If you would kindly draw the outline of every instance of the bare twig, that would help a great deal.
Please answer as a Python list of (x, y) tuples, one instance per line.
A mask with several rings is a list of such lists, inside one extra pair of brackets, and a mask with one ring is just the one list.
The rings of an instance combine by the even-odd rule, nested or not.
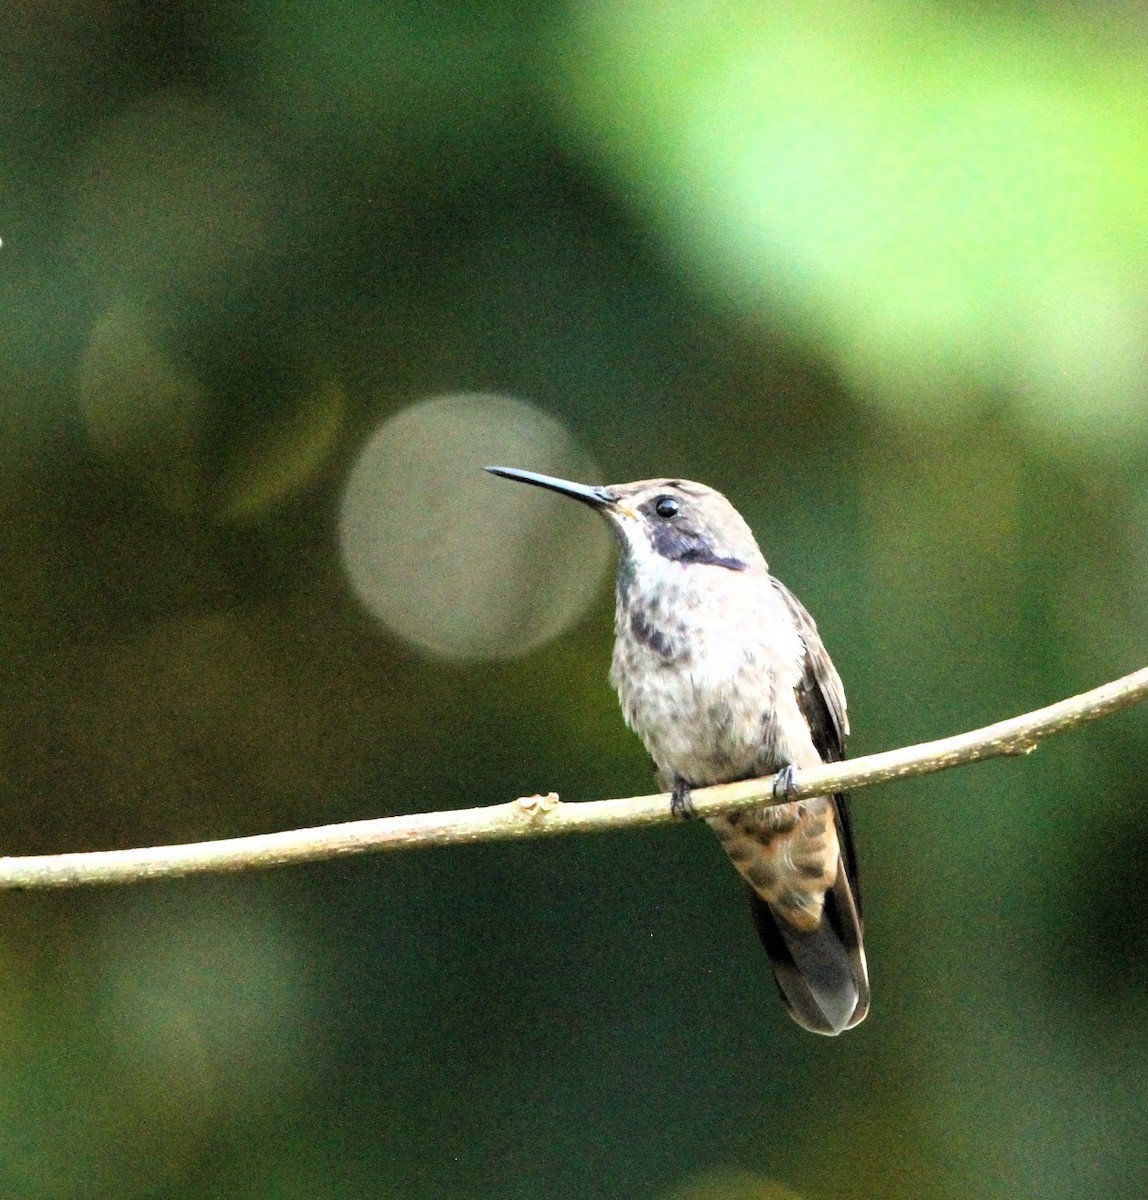
[[(368, 852), (589, 832), (668, 822), (672, 819), (668, 794), (564, 804), (553, 794), (488, 807), (380, 818), (224, 840), (170, 846), (98, 852), (0, 858), (0, 888), (59, 888), (98, 884), (117, 884), (202, 873), (257, 869)], [(1148, 697), (1148, 672), (1148, 667), (1095, 689), (1041, 709), (953, 737), (801, 771), (794, 776), (793, 798), (811, 797), (929, 773), (998, 756), (1030, 753), (1042, 739), (1138, 703)], [(776, 803), (773, 776), (694, 790), (692, 800), (699, 816)]]

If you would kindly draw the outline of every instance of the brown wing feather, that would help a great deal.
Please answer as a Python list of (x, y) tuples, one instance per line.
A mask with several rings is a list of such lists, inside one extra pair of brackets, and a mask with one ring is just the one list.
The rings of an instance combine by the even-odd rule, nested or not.
[[(810, 727), (815, 747), (824, 762), (835, 762), (845, 758), (849, 729), (846, 700), (843, 683), (824, 646), (813, 618), (793, 593), (779, 581), (774, 580), (776, 588), (789, 609), (804, 643), (806, 651), (803, 676), (797, 691), (798, 705)], [(849, 796), (845, 792), (834, 796), (841, 854), (845, 862), (847, 878), (852, 887), (854, 903), (860, 915), (861, 902)]]
[(798, 701), (810, 725), (815, 745), (824, 762), (838, 761), (844, 758), (849, 729), (846, 699), (843, 684), (821, 640), (815, 621), (798, 599), (785, 585), (774, 579), (774, 585), (789, 611), (806, 649), (803, 677), (798, 689)]
[[(793, 1017), (808, 1030), (833, 1035), (862, 1021), (869, 1009), (869, 987), (863, 946), (859, 888), (847, 793), (833, 797), (841, 858), (835, 883), (825, 894), (824, 919), (816, 930), (802, 934), (781, 918), (751, 889), (751, 908), (758, 932), (769, 957), (782, 998)], [(844, 687), (808, 611), (783, 584), (773, 581), (789, 610), (805, 646), (804, 672), (797, 690), (797, 702), (810, 728), (815, 747), (824, 762), (843, 760), (849, 731)]]

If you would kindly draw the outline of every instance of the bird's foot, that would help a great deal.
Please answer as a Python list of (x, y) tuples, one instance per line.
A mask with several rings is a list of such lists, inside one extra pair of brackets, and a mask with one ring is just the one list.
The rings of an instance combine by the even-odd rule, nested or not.
[(795, 769), (793, 764), (788, 764), (776, 773), (773, 789), (773, 795), (775, 800), (788, 803), (795, 799), (796, 786), (795, 779)]
[(671, 795), (671, 814), (680, 819), (686, 820), (696, 818), (696, 810), (691, 799), (691, 786), (682, 779), (675, 779)]

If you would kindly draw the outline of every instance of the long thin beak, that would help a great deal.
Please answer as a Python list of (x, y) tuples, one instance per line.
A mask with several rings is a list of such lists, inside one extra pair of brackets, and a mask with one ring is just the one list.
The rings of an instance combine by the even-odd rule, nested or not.
[(580, 484), (529, 471), (499, 466), (486, 466), (485, 470), (495, 475), (545, 488), (573, 498), (599, 509), (611, 507), (617, 503), (617, 497), (606, 488)]

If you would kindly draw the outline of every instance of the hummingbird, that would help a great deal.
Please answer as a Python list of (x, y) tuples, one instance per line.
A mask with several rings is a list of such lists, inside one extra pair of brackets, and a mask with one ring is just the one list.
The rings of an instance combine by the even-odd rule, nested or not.
[[(773, 576), (748, 524), (724, 495), (705, 485), (680, 479), (655, 479), (608, 486), (585, 485), (515, 468), (489, 466), (487, 472), (559, 493), (597, 510), (613, 529), (619, 549), (611, 681), (617, 691), (625, 721), (641, 737), (676, 816), (691, 817), (690, 789), (779, 773), (777, 794), (784, 797), (794, 770), (843, 759), (849, 729), (844, 688), (811, 616), (789, 589)], [(796, 1022), (812, 1032), (835, 1035), (860, 1023), (867, 1014), (870, 996), (863, 942), (860, 898), (847, 794), (835, 794), (710, 817), (708, 823), (747, 886), (751, 912), (783, 1002)]]

